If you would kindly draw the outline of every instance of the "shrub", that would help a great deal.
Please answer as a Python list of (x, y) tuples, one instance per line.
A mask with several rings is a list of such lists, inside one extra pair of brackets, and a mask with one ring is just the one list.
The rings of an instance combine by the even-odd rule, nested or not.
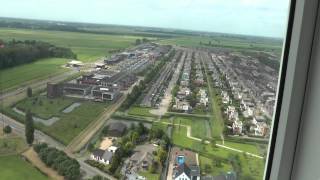
[(3, 128), (3, 132), (6, 134), (10, 134), (12, 131), (12, 130), (11, 126), (8, 125)]

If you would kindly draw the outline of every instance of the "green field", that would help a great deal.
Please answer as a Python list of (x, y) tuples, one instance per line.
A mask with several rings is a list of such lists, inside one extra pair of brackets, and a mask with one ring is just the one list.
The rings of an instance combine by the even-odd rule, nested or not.
[(139, 176), (140, 175), (144, 177), (146, 177), (147, 180), (159, 180), (160, 178), (160, 174), (153, 174), (149, 172), (143, 171), (144, 172), (139, 172)]
[(35, 168), (32, 167), (29, 163), (24, 160), (18, 155), (11, 155), (9, 156), (0, 156), (0, 180), (44, 180), (48, 179), (48, 178)]
[(216, 163), (214, 159), (199, 155), (200, 166), (201, 174), (204, 175), (210, 175), (217, 176), (226, 172), (232, 171), (233, 169), (231, 165), (229, 163), (221, 162), (221, 164)]
[[(247, 155), (218, 147), (215, 147), (211, 144), (204, 144), (198, 141), (191, 139), (186, 136), (187, 130), (185, 127), (175, 127), (173, 130), (172, 140), (175, 145), (189, 149), (211, 158), (211, 159), (216, 158), (221, 158), (227, 161), (230, 155), (239, 155), (240, 159), (242, 170), (243, 175), (250, 175), (256, 179), (259, 180), (262, 178), (264, 169), (264, 163), (263, 159), (255, 158), (256, 157), (251, 157)], [(230, 142), (225, 142), (225, 146), (226, 145), (233, 148), (237, 148), (244, 151), (249, 150), (247, 152), (260, 154), (257, 146), (250, 144)], [(229, 166), (231, 165), (225, 164), (222, 169), (215, 169), (218, 171), (213, 171), (213, 173), (217, 173), (225, 168), (231, 167)]]
[[(51, 101), (53, 101), (53, 104), (67, 104), (71, 102), (80, 102), (81, 104), (79, 107), (75, 108), (72, 112), (68, 113), (64, 113), (62, 112), (58, 113), (56, 106), (53, 105), (49, 108), (44, 107), (40, 107), (40, 109), (37, 109), (38, 106), (31, 108), (31, 111), (36, 112), (41, 112), (41, 115), (45, 115), (49, 117), (56, 115), (61, 119), (50, 126), (46, 126), (40, 123), (36, 123), (36, 127), (43, 131), (47, 134), (58, 140), (64, 144), (67, 144), (75, 137), (93, 121), (96, 120), (108, 105), (107, 103), (99, 103), (87, 101), (82, 101), (74, 99), (66, 98), (56, 98), (52, 100), (45, 97), (41, 97), (43, 104), (50, 104)], [(7, 108), (6, 111), (13, 115), (17, 119), (23, 122), (25, 117), (16, 113), (12, 110)], [(25, 100), (20, 103), (26, 104), (23, 106), (19, 103), (16, 105), (25, 108), (29, 108), (28, 105), (33, 102), (27, 102), (33, 100), (30, 98)], [(35, 116), (39, 116), (37, 113)]]
[(0, 138), (0, 156), (6, 155), (19, 153), (23, 151), (27, 148), (27, 145), (24, 139), (17, 137), (10, 137), (6, 138)]
[[(246, 38), (226, 36), (222, 36), (216, 35), (218, 36), (205, 37), (207, 36), (189, 36), (179, 37), (161, 40), (159, 42), (163, 44), (168, 44), (189, 47), (207, 47), (205, 48), (215, 47), (230, 48), (236, 50), (259, 50), (280, 53), (282, 48), (282, 41), (280, 40), (261, 38), (252, 38), (254, 37)], [(211, 42), (211, 46), (208, 46), (209, 42)]]
[(203, 139), (207, 138), (207, 134), (206, 125), (205, 121), (207, 121), (207, 118), (202, 118), (189, 116), (174, 116), (173, 120), (174, 122), (174, 124), (179, 124), (184, 125), (191, 126), (191, 134), (194, 138), (195, 137)]
[(139, 116), (153, 117), (157, 117), (149, 112), (149, 111), (153, 109), (151, 108), (146, 107), (132, 106), (128, 111), (128, 115)]
[(19, 40), (32, 40), (43, 41), (51, 43), (57, 46), (71, 48), (75, 54), (76, 53), (79, 59), (85, 62), (95, 61), (98, 57), (109, 55), (109, 51), (112, 50), (123, 49), (132, 46), (136, 39), (140, 38), (142, 37), (134, 36), (112, 35), (107, 35), (88, 33), (69, 32), (59, 31), (34, 30), (24, 29), (16, 29), (0, 28), (0, 39), (6, 40), (10, 40), (14, 39)]
[[(3, 70), (0, 71), (0, 89), (5, 89), (12, 88), (20, 86), (24, 86), (30, 82), (30, 81), (34, 81), (41, 80), (48, 78), (51, 76), (67, 71), (68, 69), (60, 67), (68, 61), (67, 59), (55, 58), (50, 58), (48, 59), (41, 60), (28, 64), (22, 65), (15, 67)], [(1, 37), (1, 32), (0, 35)]]
[(59, 117), (61, 113), (64, 109), (72, 104), (73, 104), (74, 100), (67, 98), (62, 99), (60, 98), (54, 99), (50, 99), (48, 100), (46, 96), (37, 96), (35, 97), (27, 98), (23, 100), (18, 104), (17, 103), (16, 107), (21, 110), (26, 111), (26, 108), (30, 108), (31, 106), (31, 112), (35, 114), (39, 117), (43, 119), (48, 119), (52, 117), (53, 116)]

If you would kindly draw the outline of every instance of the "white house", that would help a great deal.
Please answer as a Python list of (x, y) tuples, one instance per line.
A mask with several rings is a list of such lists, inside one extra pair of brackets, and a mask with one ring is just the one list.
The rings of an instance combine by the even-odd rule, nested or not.
[(107, 150), (113, 153), (115, 153), (117, 151), (118, 147), (114, 146), (110, 146)]
[(241, 134), (242, 133), (243, 123), (239, 120), (235, 120), (237, 121), (234, 121), (232, 125), (233, 133), (236, 134)]
[(110, 164), (113, 156), (113, 153), (109, 151), (106, 151), (101, 149), (97, 149), (93, 151), (90, 157), (91, 159), (104, 164)]
[(190, 168), (187, 164), (183, 163), (179, 165), (179, 166), (174, 169), (173, 176), (172, 180), (200, 180), (200, 170), (199, 166), (190, 166)]

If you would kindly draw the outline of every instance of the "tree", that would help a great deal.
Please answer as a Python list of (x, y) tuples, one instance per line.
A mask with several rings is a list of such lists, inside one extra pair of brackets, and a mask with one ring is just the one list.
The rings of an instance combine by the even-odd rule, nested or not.
[(103, 180), (105, 179), (101, 176), (97, 175), (93, 177), (92, 180)]
[(159, 149), (157, 154), (159, 163), (162, 165), (165, 163), (167, 155), (167, 152), (162, 148)]
[(134, 144), (136, 144), (139, 137), (139, 136), (138, 132), (133, 132), (131, 135), (131, 142)]
[(33, 88), (29, 87), (27, 89), (27, 97), (30, 97), (28, 98), (32, 97), (32, 89)]
[(11, 126), (8, 125), (3, 128), (3, 132), (6, 134), (10, 134), (12, 131), (12, 130)]
[(27, 143), (30, 145), (33, 143), (34, 139), (34, 126), (31, 112), (30, 111), (29, 109), (26, 114), (25, 127), (25, 134)]
[(139, 122), (138, 126), (137, 131), (139, 135), (142, 135), (146, 133), (146, 129), (144, 125), (142, 124), (144, 123)]
[(105, 137), (108, 133), (108, 131), (109, 127), (107, 126), (105, 126), (102, 131), (102, 133)]
[(136, 43), (134, 44), (139, 45), (141, 44), (141, 40), (140, 39), (136, 39)]

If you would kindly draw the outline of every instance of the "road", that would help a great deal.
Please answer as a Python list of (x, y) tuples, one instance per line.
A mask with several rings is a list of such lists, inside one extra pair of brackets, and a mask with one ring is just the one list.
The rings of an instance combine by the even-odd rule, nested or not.
[(99, 129), (101, 129), (106, 122), (110, 117), (121, 105), (126, 99), (127, 95), (132, 91), (133, 87), (137, 85), (144, 78), (140, 78), (136, 83), (131, 86), (128, 90), (124, 91), (122, 96), (115, 102), (106, 109), (99, 118), (90, 124), (77, 136), (70, 142), (66, 149), (66, 152), (73, 153), (75, 153), (81, 150), (90, 140), (96, 133)]
[(176, 84), (178, 80), (180, 73), (181, 70), (184, 63), (185, 58), (186, 56), (186, 52), (184, 51), (181, 57), (178, 65), (176, 70), (175, 70), (170, 82), (167, 88), (164, 96), (161, 101), (160, 105), (158, 109), (154, 109), (150, 110), (150, 113), (155, 115), (162, 116), (167, 113), (168, 108), (172, 100), (172, 90)]
[[(68, 153), (69, 156), (77, 159), (81, 167), (81, 170), (85, 172), (85, 177), (92, 177), (98, 174), (99, 175), (106, 178), (113, 180), (115, 180), (115, 178), (103, 172), (102, 172), (96, 168), (92, 167), (89, 165), (85, 163), (83, 159), (77, 158), (73, 155)], [(0, 121), (4, 126), (8, 125), (12, 127), (13, 132), (17, 134), (22, 137), (25, 137), (25, 129), (24, 124), (21, 123), (5, 115), (0, 113)], [(34, 136), (36, 142), (44, 142), (51, 146), (61, 150), (65, 150), (66, 147), (49, 136), (38, 130), (35, 130)]]

